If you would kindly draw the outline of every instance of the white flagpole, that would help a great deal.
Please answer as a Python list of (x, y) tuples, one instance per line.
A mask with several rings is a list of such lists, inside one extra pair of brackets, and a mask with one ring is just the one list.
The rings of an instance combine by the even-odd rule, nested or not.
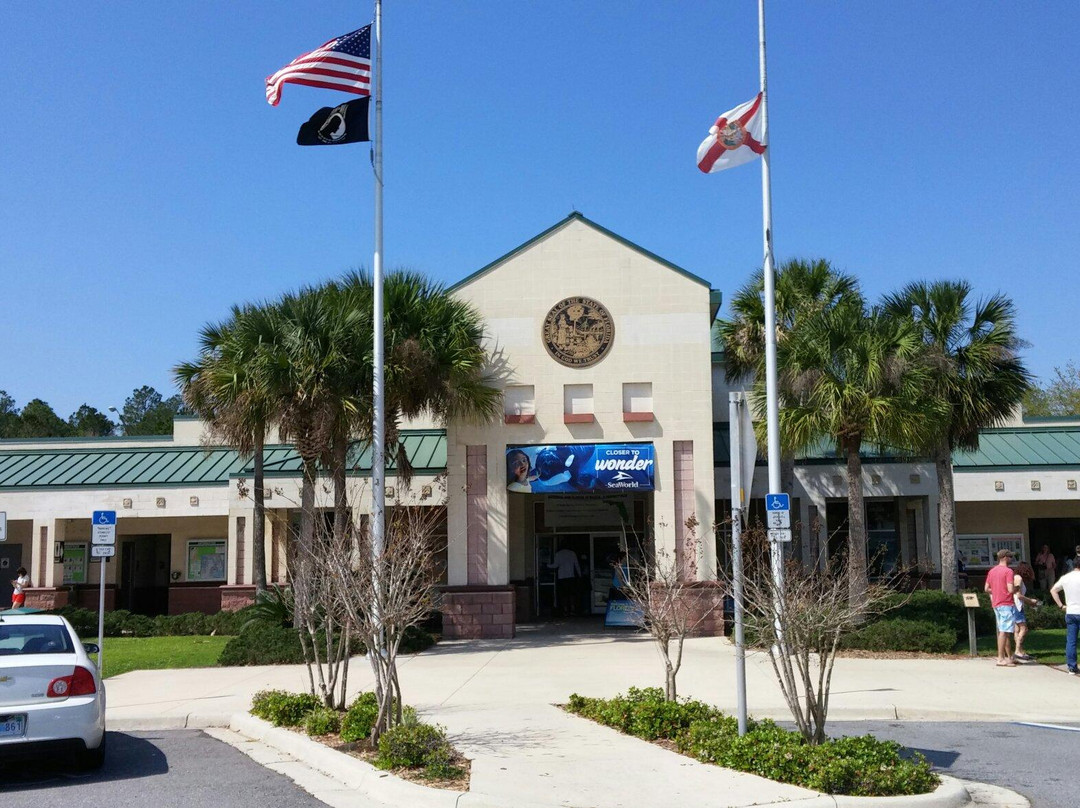
[(375, 0), (374, 34), (372, 44), (375, 50), (375, 122), (373, 163), (375, 178), (374, 202), (375, 244), (373, 263), (373, 322), (374, 344), (373, 401), (374, 413), (372, 435), (372, 488), (371, 531), (373, 556), (377, 559), (383, 554), (385, 529), (384, 501), (385, 493), (385, 411), (384, 388), (384, 312), (383, 289), (383, 178), (382, 143), (382, 70), (381, 0)]
[[(758, 0), (759, 22), (759, 54), (762, 127), (762, 138), (766, 145), (762, 158), (763, 220), (764, 247), (765, 339), (767, 424), (768, 493), (781, 493), (780, 464), (779, 412), (777, 372), (775, 276), (772, 229), (771, 183), (770, 166), (772, 144), (769, 135), (764, 0)], [(783, 562), (782, 545), (778, 542), (771, 542), (770, 555), (773, 576), (778, 598), (783, 586)], [(778, 625), (781, 604), (778, 599), (776, 605)]]

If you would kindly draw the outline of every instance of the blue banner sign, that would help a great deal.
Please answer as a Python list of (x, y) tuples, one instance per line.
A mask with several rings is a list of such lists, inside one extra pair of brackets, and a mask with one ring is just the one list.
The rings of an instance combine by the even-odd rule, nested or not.
[(654, 491), (654, 446), (649, 443), (630, 443), (626, 444), (572, 444), (508, 447), (506, 453), (508, 490), (525, 493), (579, 493), (613, 491)]

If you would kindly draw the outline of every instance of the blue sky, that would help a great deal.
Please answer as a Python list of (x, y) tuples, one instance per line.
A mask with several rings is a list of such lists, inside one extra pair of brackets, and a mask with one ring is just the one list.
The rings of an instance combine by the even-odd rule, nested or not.
[[(314, 110), (347, 96), (287, 85), (279, 108), (266, 105), (262, 79), (301, 53), (371, 20), (371, 4), (360, 2), (50, 2), (0, 3), (0, 265), (4, 302), (0, 324), (0, 385), (19, 401), (43, 397), (64, 417), (85, 401), (105, 410), (145, 382), (172, 393), (171, 366), (194, 355), (199, 326), (225, 316), (231, 303), (264, 298), (372, 263), (372, 185), (367, 145), (305, 150), (293, 144), (297, 128)], [(752, 97), (757, 89), (756, 2), (386, 0), (385, 21), (386, 263), (419, 269), (450, 284), (576, 211), (699, 275), (729, 295), (761, 264), (759, 163), (704, 177), (693, 165), (696, 148), (717, 114)], [(986, 292), (1005, 291), (1017, 301), (1030, 367), (1041, 376), (1078, 354), (1076, 261), (1080, 250), (1080, 3), (803, 2), (775, 0), (768, 7), (775, 238), (778, 257), (825, 257), (858, 276), (873, 296), (917, 278), (964, 277)]]

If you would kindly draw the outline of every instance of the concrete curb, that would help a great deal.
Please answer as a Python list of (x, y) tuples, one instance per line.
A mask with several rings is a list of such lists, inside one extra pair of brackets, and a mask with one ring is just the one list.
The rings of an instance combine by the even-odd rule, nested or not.
[(229, 726), (232, 716), (228, 714), (202, 714), (193, 713), (184, 715), (141, 716), (106, 718), (106, 730), (120, 732), (190, 729), (225, 728)]

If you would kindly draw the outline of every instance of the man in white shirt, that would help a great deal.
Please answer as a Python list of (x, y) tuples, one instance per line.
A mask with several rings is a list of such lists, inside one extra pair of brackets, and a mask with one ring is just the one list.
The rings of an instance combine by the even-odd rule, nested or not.
[[(1066, 612), (1066, 661), (1069, 673), (1073, 675), (1080, 675), (1080, 670), (1077, 666), (1077, 639), (1080, 632), (1080, 569), (1075, 569), (1061, 577), (1053, 586), (1050, 591), (1055, 603)], [(1064, 594), (1065, 601), (1063, 604), (1060, 595)]]
[(578, 614), (579, 598), (578, 578), (582, 573), (576, 552), (564, 544), (561, 549), (556, 552), (550, 567), (556, 570), (556, 587), (557, 605), (562, 614), (568, 616)]

